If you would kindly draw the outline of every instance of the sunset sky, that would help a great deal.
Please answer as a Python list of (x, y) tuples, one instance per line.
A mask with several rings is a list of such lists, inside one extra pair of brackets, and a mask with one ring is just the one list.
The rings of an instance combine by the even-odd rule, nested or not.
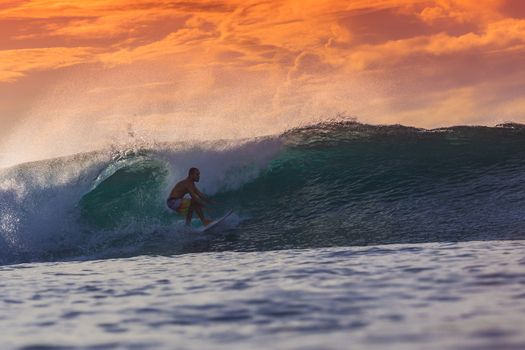
[(330, 1), (294, 0), (284, 1), (244, 0), (201, 1), (123, 0), (1, 0), (0, 8), (0, 166), (22, 161), (92, 149), (104, 143), (134, 135), (148, 139), (171, 140), (249, 137), (281, 132), (295, 126), (344, 114), (356, 117), (362, 122), (377, 124), (401, 124), (429, 128), (461, 124), (493, 125), (506, 121), (525, 122), (525, 1), (519, 0), (403, 0)]

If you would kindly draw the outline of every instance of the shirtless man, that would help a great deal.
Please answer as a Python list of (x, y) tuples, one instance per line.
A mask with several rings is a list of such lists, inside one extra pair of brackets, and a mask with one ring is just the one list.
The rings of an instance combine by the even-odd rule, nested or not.
[[(200, 171), (196, 168), (189, 168), (188, 177), (176, 184), (172, 190), (167, 200), (167, 206), (171, 209), (183, 215), (186, 214), (186, 225), (190, 225), (194, 209), (205, 227), (207, 225), (211, 222), (211, 220), (205, 218), (203, 211), (203, 207), (205, 206), (205, 202), (210, 203), (210, 200), (203, 193), (199, 191), (195, 185), (195, 182), (199, 182), (200, 176)], [(191, 199), (185, 198), (183, 197), (187, 194), (191, 195)]]

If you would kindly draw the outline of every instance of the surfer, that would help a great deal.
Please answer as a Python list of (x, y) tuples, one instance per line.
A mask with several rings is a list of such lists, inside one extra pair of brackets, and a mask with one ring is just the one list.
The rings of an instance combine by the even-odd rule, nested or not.
[[(204, 216), (203, 209), (206, 203), (211, 203), (210, 199), (197, 189), (195, 182), (199, 182), (200, 178), (200, 173), (199, 169), (193, 167), (189, 169), (187, 178), (180, 181), (173, 188), (167, 200), (167, 206), (171, 209), (182, 215), (186, 215), (186, 225), (190, 225), (194, 210), (202, 222), (204, 226), (208, 225), (211, 221)], [(184, 198), (186, 194), (189, 194), (192, 199)]]

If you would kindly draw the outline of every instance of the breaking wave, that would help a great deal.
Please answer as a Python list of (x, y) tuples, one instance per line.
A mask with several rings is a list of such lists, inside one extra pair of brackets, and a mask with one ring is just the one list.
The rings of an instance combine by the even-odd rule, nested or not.
[[(398, 126), (375, 126), (351, 122), (330, 122), (294, 129), (278, 136), (239, 141), (219, 141), (200, 144), (163, 144), (117, 151), (108, 150), (19, 165), (0, 171), (0, 263), (72, 259), (80, 257), (115, 257), (142, 254), (170, 254), (222, 250), (253, 251), (294, 248), (448, 241), (525, 239), (525, 126), (511, 123), (492, 127), (455, 127), (427, 130)], [(202, 175), (200, 187), (219, 203), (212, 217), (232, 208), (236, 214), (224, 235), (199, 235), (183, 227), (182, 219), (165, 207), (165, 199), (174, 182), (183, 177), (191, 166), (200, 167)]]

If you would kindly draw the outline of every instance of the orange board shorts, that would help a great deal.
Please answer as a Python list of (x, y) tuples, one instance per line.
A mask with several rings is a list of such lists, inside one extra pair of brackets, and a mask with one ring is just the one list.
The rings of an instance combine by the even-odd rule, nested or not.
[(191, 203), (191, 200), (186, 198), (179, 198), (177, 199), (173, 198), (169, 198), (167, 201), (167, 206), (171, 209), (175, 211), (180, 214), (185, 215), (187, 214), (189, 207)]

